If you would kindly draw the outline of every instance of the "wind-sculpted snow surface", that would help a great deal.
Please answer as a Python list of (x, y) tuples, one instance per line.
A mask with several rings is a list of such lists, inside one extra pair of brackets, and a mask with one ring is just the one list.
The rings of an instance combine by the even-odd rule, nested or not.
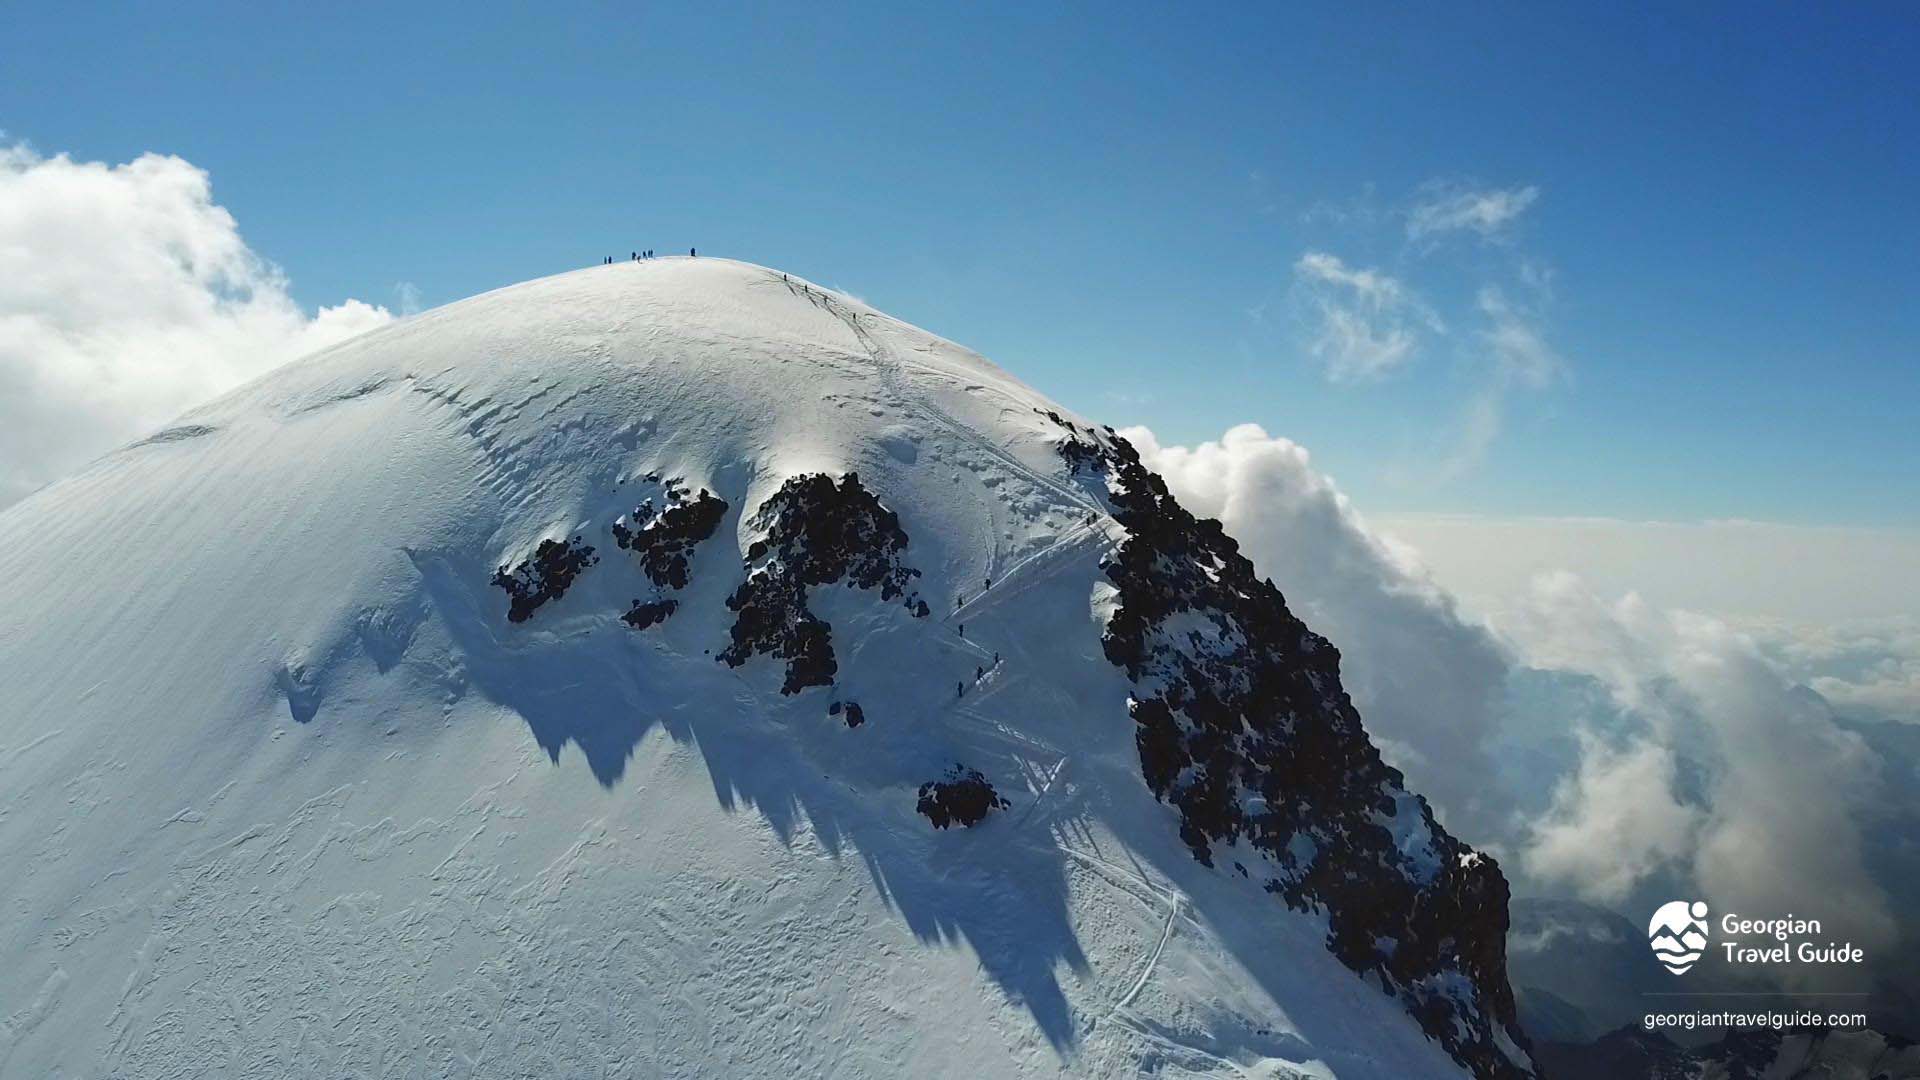
[(424, 313), (285, 368), (141, 441), (0, 513), (0, 1035), (0, 1076), (1052, 1076), (1505, 1077), (1529, 1071), (1503, 974), (1504, 886), (1495, 867), (1445, 834), (1373, 751), (1339, 685), (1336, 651), (1297, 622), (1216, 526), (1185, 514), (1122, 441), (1088, 427), (977, 355), (791, 275), (724, 260), (658, 259), (546, 278)]
[(1508, 886), (1493, 861), (1455, 840), (1436, 823), (1424, 799), (1406, 792), (1400, 773), (1381, 761), (1339, 681), (1337, 650), (1290, 614), (1277, 587), (1259, 578), (1217, 521), (1196, 519), (1177, 504), (1124, 438), (1052, 418), (1068, 430), (1060, 449), (1071, 468), (1100, 471), (1126, 540), (1104, 567), (1120, 601), (1103, 639), (1107, 659), (1126, 670), (1137, 691), (1129, 706), (1147, 786), (1179, 811), (1181, 837), (1199, 862), (1213, 867), (1217, 853), (1296, 909), (1325, 912), (1329, 921), (1328, 946), (1341, 961), (1405, 1000), (1427, 1031), (1479, 1076), (1528, 1076), (1505, 967)]

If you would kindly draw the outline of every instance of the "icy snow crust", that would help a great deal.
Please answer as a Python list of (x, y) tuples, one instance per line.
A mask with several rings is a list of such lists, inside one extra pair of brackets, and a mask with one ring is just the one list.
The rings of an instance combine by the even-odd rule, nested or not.
[[(280, 370), (0, 514), (0, 1076), (844, 1076), (1205, 1075), (1411, 1077), (1461, 1072), (1401, 1005), (1331, 955), (1325, 915), (1290, 910), (1247, 877), (1201, 866), (1141, 774), (1127, 675), (1101, 651), (1112, 594), (1099, 569), (1126, 534), (1061, 458), (1053, 405), (980, 357), (822, 288), (741, 262), (667, 259), (583, 270), (490, 293), (415, 317)], [(759, 507), (794, 477), (853, 475), (898, 519), (927, 614), (845, 582), (807, 589), (838, 661), (833, 683), (782, 694), (785, 663), (765, 655), (725, 664)], [(611, 530), (670, 482), (727, 504), (713, 535), (688, 546), (685, 586), (656, 581)], [(493, 576), (576, 536), (597, 558), (519, 623)], [(976, 769), (1008, 803), (970, 828), (935, 829), (916, 809), (920, 786)], [(670, 597), (672, 611), (638, 630), (622, 616)]]

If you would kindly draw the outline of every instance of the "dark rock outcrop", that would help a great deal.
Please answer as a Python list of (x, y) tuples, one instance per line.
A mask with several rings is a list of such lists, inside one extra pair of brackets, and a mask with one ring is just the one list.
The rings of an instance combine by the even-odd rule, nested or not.
[(506, 565), (500, 565), (491, 583), (507, 592), (510, 603), (508, 617), (514, 623), (526, 621), (540, 607), (549, 601), (560, 599), (578, 576), (598, 561), (591, 546), (584, 544), (578, 535), (564, 542), (549, 539), (541, 542), (532, 556), (510, 570)]
[(1009, 803), (998, 795), (988, 780), (978, 771), (956, 764), (948, 773), (946, 779), (924, 783), (918, 789), (917, 811), (928, 818), (936, 828), (943, 829), (955, 824), (970, 827), (981, 821), (992, 811), (1009, 807)]
[(642, 630), (664, 621), (674, 613), (678, 605), (677, 600), (670, 598), (651, 601), (643, 601), (636, 598), (630, 610), (622, 616), (622, 621), (634, 629)]
[(831, 685), (838, 668), (831, 642), (831, 626), (808, 609), (807, 588), (843, 582), (848, 586), (879, 591), (883, 600), (899, 600), (916, 616), (925, 617), (927, 606), (909, 588), (919, 573), (901, 559), (909, 540), (896, 515), (860, 484), (857, 474), (848, 473), (837, 483), (824, 473), (793, 476), (756, 511), (752, 524), (764, 533), (747, 551), (748, 577), (726, 601), (736, 616), (729, 645), (718, 658), (736, 668), (755, 655), (769, 655), (787, 661), (782, 694), (793, 694), (808, 687)]
[(1054, 417), (1068, 431), (1059, 449), (1070, 470), (1102, 476), (1111, 511), (1130, 536), (1103, 568), (1119, 597), (1102, 644), (1108, 660), (1125, 670), (1135, 689), (1130, 709), (1145, 783), (1178, 813), (1180, 836), (1200, 863), (1213, 867), (1217, 850), (1232, 851), (1242, 874), (1255, 865), (1266, 889), (1297, 910), (1323, 912), (1329, 920), (1328, 948), (1341, 962), (1401, 999), (1422, 1025), (1458, 1062), (1483, 1078), (1531, 1076), (1505, 966), (1508, 888), (1494, 861), (1462, 844), (1439, 827), (1424, 800), (1405, 791), (1400, 773), (1383, 762), (1340, 682), (1338, 650), (1291, 615), (1278, 588), (1260, 578), (1218, 521), (1196, 519), (1176, 502), (1125, 439)]
[(728, 509), (728, 504), (703, 488), (690, 500), (685, 498), (684, 489), (669, 481), (665, 490), (666, 507), (656, 512), (650, 499), (635, 509), (632, 516), (638, 527), (629, 527), (624, 519), (615, 521), (611, 530), (619, 547), (635, 554), (648, 578), (662, 588), (682, 589), (688, 584), (691, 554), (695, 546), (712, 536)]
[[(657, 511), (651, 498), (645, 501), (628, 516), (616, 520), (610, 528), (618, 547), (633, 552), (649, 580), (661, 591), (684, 589), (688, 583), (694, 547), (714, 535), (729, 505), (703, 488), (690, 500), (679, 479), (667, 479), (664, 486), (665, 507)], [(638, 631), (665, 621), (678, 609), (677, 601), (667, 596), (649, 600), (635, 599), (622, 621)], [(648, 481), (657, 481), (657, 474), (648, 474)]]

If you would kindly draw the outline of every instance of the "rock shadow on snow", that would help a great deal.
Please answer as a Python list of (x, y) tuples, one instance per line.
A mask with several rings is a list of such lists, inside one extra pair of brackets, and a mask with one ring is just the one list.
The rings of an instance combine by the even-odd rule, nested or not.
[(527, 638), (507, 631), (496, 610), (497, 596), (475, 593), (469, 586), (480, 566), (442, 554), (410, 552), (431, 604), (465, 662), (464, 669), (472, 687), (489, 700), (518, 713), (549, 760), (557, 763), (567, 743), (578, 747), (598, 783), (610, 788), (623, 774), (634, 749), (655, 723), (666, 723), (665, 715), (649, 707), (652, 691), (640, 681), (634, 652), (641, 647), (622, 635), (608, 632), (584, 634), (559, 643), (546, 636)]
[[(1068, 857), (1045, 834), (1019, 830), (1015, 813), (994, 813), (972, 828), (933, 829), (915, 808), (917, 786), (903, 781), (896, 796), (855, 789), (812, 767), (814, 763), (790, 738), (785, 722), (732, 713), (698, 715), (684, 729), (700, 749), (719, 803), (730, 811), (749, 807), (759, 813), (786, 846), (794, 846), (805, 829), (836, 860), (851, 850), (860, 857), (879, 896), (921, 942), (934, 947), (970, 946), (987, 978), (1012, 1002), (1026, 1009), (1055, 1052), (1066, 1058), (1083, 1032), (1061, 984), (1061, 967), (1079, 977), (1091, 977), (1091, 967), (1069, 917)], [(1001, 776), (1019, 775), (1019, 766), (1010, 756), (974, 756), (981, 771)], [(836, 724), (822, 725), (825, 732), (843, 740), (860, 737)], [(889, 804), (876, 812), (875, 797)]]
[[(936, 831), (916, 810), (917, 784), (938, 773), (936, 765), (899, 777), (897, 790), (849, 786), (823, 764), (823, 744), (856, 754), (872, 725), (855, 730), (826, 710), (831, 687), (796, 696), (751, 691), (731, 667), (704, 656), (677, 657), (612, 618), (543, 608), (529, 623), (508, 623), (482, 560), (443, 553), (410, 552), (430, 604), (463, 660), (473, 690), (519, 715), (542, 750), (556, 763), (569, 742), (580, 751), (597, 783), (610, 788), (619, 782), (637, 745), (657, 726), (678, 743), (699, 750), (717, 802), (727, 812), (756, 811), (789, 849), (810, 836), (835, 860), (857, 851), (881, 900), (929, 947), (970, 946), (985, 975), (1009, 1000), (1026, 1009), (1057, 1054), (1070, 1055), (1081, 1031), (1061, 983), (1062, 968), (1085, 977), (1091, 968), (1069, 918), (1068, 859), (1050, 843), (1016, 831), (1011, 813), (994, 813), (974, 827)], [(890, 563), (876, 570), (897, 588), (874, 591), (874, 604), (901, 605), (909, 575)], [(968, 761), (988, 776), (1017, 776), (1018, 762), (970, 752)], [(811, 748), (797, 732), (802, 716), (816, 721)]]

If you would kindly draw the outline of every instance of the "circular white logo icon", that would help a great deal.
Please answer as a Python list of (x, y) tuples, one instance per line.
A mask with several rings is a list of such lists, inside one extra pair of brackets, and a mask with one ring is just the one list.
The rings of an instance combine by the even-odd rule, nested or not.
[(1677, 900), (1663, 904), (1652, 917), (1648, 931), (1651, 948), (1662, 965), (1676, 975), (1685, 973), (1703, 956), (1709, 930), (1708, 907), (1704, 902)]

